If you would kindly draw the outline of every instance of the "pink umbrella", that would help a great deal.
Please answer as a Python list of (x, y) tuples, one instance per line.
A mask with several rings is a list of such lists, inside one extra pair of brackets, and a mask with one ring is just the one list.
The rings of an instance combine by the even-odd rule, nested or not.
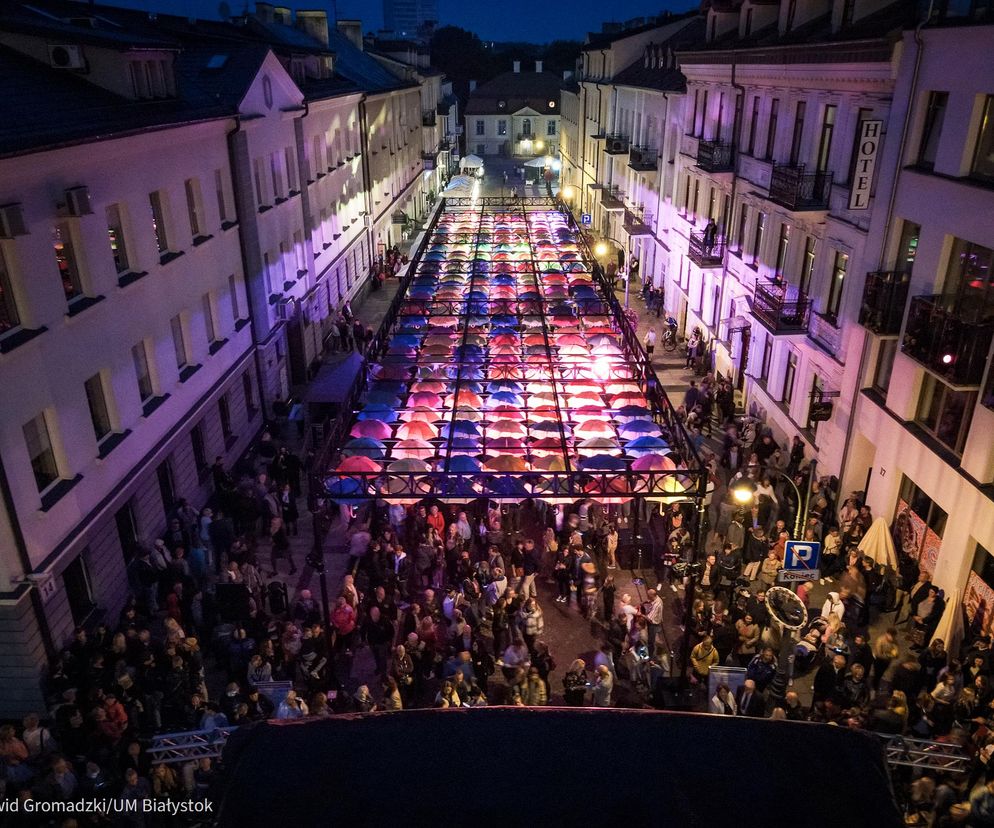
[(430, 408), (423, 406), (400, 412), (400, 420), (407, 422), (414, 422), (418, 421), (428, 423), (432, 423), (441, 418), (440, 413)]
[(502, 419), (496, 421), (486, 429), (487, 436), (495, 438), (504, 437), (521, 437), (525, 435), (526, 429), (522, 423), (507, 419)]
[(398, 459), (411, 458), (427, 460), (434, 456), (436, 452), (435, 448), (426, 441), (418, 439), (407, 439), (397, 442), (391, 452), (393, 458)]
[(500, 405), (490, 410), (490, 414), (493, 418), (501, 420), (509, 420), (520, 421), (525, 418), (524, 413), (520, 410), (507, 405)]
[(514, 451), (523, 452), (524, 448), (523, 439), (515, 437), (501, 437), (487, 442), (487, 447), (488, 451), (493, 450)]
[(416, 439), (426, 441), (438, 438), (438, 429), (433, 425), (427, 422), (421, 421), (406, 422), (398, 427), (396, 436), (401, 440)]
[(391, 437), (391, 430), (388, 424), (379, 420), (371, 419), (357, 422), (350, 431), (350, 435), (354, 437), (368, 437), (381, 440)]
[(437, 393), (429, 392), (417, 392), (410, 395), (407, 403), (411, 406), (424, 406), (430, 408), (439, 408), (441, 405), (441, 398)]
[(676, 464), (667, 456), (659, 454), (646, 454), (632, 461), (632, 469), (639, 471), (666, 471), (676, 469)]
[(574, 430), (575, 435), (586, 438), (595, 438), (599, 437), (610, 438), (615, 436), (615, 431), (613, 425), (605, 420), (601, 419), (590, 419), (577, 425)]
[(425, 380), (416, 382), (411, 385), (410, 390), (413, 393), (425, 392), (432, 393), (441, 393), (447, 390), (447, 385), (441, 381), (435, 380)]

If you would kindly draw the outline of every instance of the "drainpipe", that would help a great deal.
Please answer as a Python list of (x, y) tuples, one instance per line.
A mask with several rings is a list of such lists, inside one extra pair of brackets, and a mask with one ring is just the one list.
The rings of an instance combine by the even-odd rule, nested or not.
[[(24, 536), (18, 518), (12, 491), (5, 470), (2, 457), (0, 457), (0, 495), (8, 515), (19, 562), (25, 576), (33, 570)], [(38, 589), (34, 584), (28, 582), (29, 596), (47, 658), (53, 664), (58, 653)]]
[[(245, 284), (250, 327), (254, 347), (257, 351), (253, 356), (260, 408), (265, 424), (266, 416), (265, 384), (257, 349), (259, 342), (256, 317), (252, 307), (252, 302), (249, 296), (250, 291), (249, 278), (243, 267), (243, 280)], [(240, 186), (240, 176), (236, 175), (237, 163), (233, 143), (234, 136), (242, 130), (241, 116), (235, 116), (236, 123), (234, 127), (226, 133), (226, 139), (233, 192), (232, 192), (236, 216), (239, 220), (239, 236), (243, 265), (246, 260), (245, 250), (246, 242), (242, 223), (238, 215), (238, 198), (235, 189)], [(251, 188), (251, 169), (250, 171), (249, 185)]]
[[(733, 114), (733, 125), (731, 141), (733, 161), (733, 175), (730, 196), (731, 214), (727, 217), (730, 223), (732, 219), (739, 175), (739, 155), (741, 124), (745, 92), (744, 86), (736, 81), (737, 62), (734, 52), (731, 67), (731, 85), (736, 93)], [(724, 246), (721, 283), (719, 294), (718, 313), (719, 319), (715, 320), (717, 336), (721, 311), (726, 293), (726, 286), (728, 277), (729, 251), (728, 237), (730, 229), (727, 225), (724, 229)], [(731, 331), (729, 337), (729, 346), (731, 346)], [(731, 357), (731, 348), (729, 348), (729, 357)], [(745, 384), (743, 379), (743, 389)]]
[(367, 234), (367, 239), (369, 250), (369, 262), (375, 261), (375, 244), (373, 238), (373, 231), (374, 221), (371, 184), (372, 184), (369, 163), (368, 120), (366, 104), (367, 97), (364, 93), (359, 103), (359, 127), (362, 152), (362, 167), (365, 186), (363, 188), (367, 214), (369, 221), (369, 226)]
[[(906, 98), (908, 102), (902, 125), (900, 140), (895, 170), (889, 193), (887, 209), (877, 262), (877, 270), (882, 271), (885, 266), (889, 238), (894, 218), (894, 209), (900, 172), (908, 143), (910, 122), (919, 80), (920, 68), (924, 50), (924, 43), (921, 33), (922, 29), (931, 20), (933, 12), (933, 2), (930, 2), (924, 19), (919, 22), (914, 31), (916, 53), (910, 88)], [(869, 359), (870, 349), (870, 336), (864, 331), (859, 365), (854, 384), (852, 410), (848, 419), (842, 457), (840, 467), (840, 479), (846, 470), (855, 419), (855, 412), (858, 400), (858, 396)]]

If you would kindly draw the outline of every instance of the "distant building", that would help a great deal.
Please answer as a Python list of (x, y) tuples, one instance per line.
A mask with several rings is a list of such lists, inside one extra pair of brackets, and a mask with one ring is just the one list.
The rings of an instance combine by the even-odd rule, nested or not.
[(530, 157), (541, 155), (557, 156), (559, 149), (560, 99), (563, 82), (561, 77), (553, 73), (543, 71), (542, 61), (535, 61), (535, 72), (522, 72), (520, 61), (514, 61), (512, 71), (504, 73), (471, 91), (466, 106), (465, 150), (467, 154)]
[(383, 0), (384, 28), (395, 36), (405, 38), (414, 38), (422, 35), (438, 22), (438, 7), (437, 0)]

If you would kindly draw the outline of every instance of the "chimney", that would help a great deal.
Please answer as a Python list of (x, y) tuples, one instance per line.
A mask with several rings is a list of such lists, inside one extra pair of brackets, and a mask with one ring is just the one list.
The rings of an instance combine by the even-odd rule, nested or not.
[(265, 2), (256, 2), (255, 7), (255, 17), (262, 22), (274, 22), (274, 8), (272, 4)]
[(535, 73), (543, 73), (543, 60), (535, 60)]
[(297, 28), (327, 48), (329, 45), (329, 32), (327, 12), (323, 10), (301, 10), (296, 13), (296, 24)]
[(273, 18), (276, 23), (289, 26), (292, 25), (292, 11), (287, 7), (281, 7), (277, 6), (273, 8)]
[(360, 20), (337, 20), (336, 24), (338, 31), (346, 37), (357, 48), (361, 51), (363, 50), (362, 24)]
[(516, 73), (520, 73), (521, 65), (520, 61), (513, 61), (513, 72)]
[(475, 91), (477, 86), (477, 81), (475, 80), (469, 80), (469, 92), (471, 93)]

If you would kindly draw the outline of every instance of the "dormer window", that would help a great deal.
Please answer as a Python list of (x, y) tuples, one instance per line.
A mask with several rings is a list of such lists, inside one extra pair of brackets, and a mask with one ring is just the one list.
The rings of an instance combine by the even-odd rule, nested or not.
[(136, 99), (160, 99), (175, 96), (171, 67), (166, 60), (130, 60), (128, 64), (132, 93)]

